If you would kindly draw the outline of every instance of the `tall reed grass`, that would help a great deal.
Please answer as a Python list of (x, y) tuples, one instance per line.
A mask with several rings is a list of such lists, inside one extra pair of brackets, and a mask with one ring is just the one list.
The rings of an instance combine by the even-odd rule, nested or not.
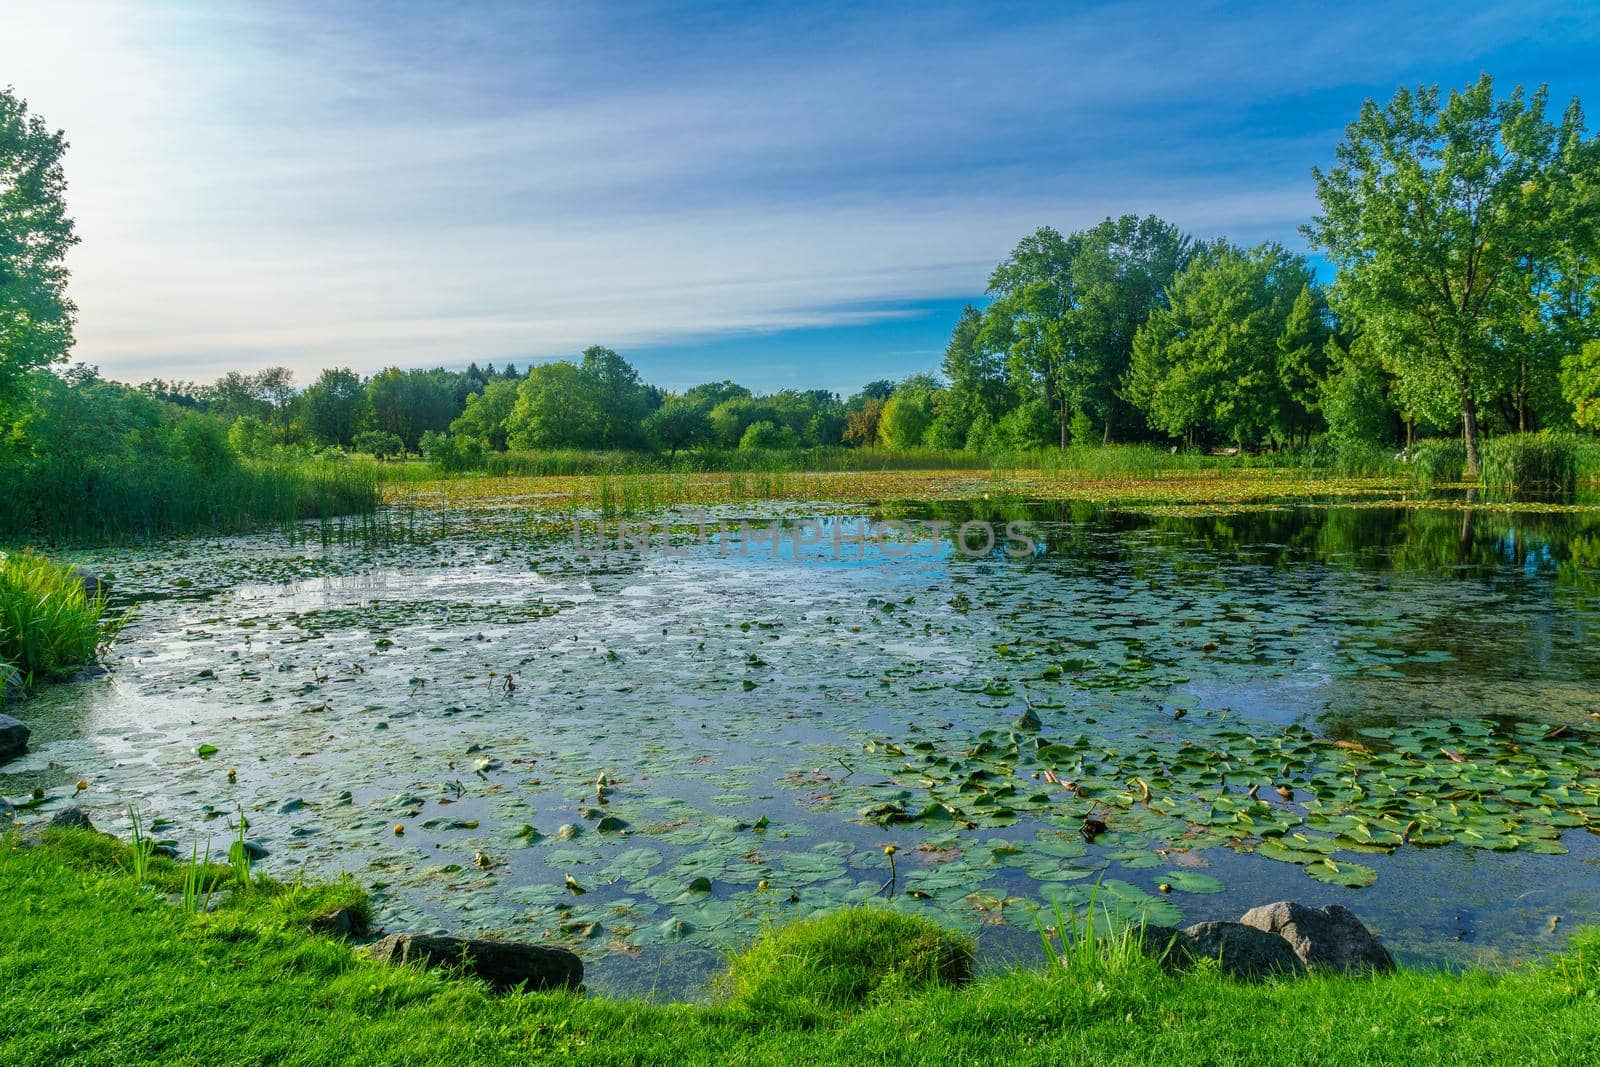
[(29, 552), (6, 555), (0, 561), (0, 658), (28, 685), (66, 675), (92, 662), (128, 621), (128, 615), (110, 612), (103, 594), (88, 595), (78, 575), (71, 568), (51, 562)]
[(1548, 431), (1500, 436), (1486, 441), (1482, 449), (1481, 480), (1484, 487), (1491, 494), (1515, 499), (1533, 496), (1559, 496), (1569, 494), (1576, 488), (1579, 476), (1580, 441), (1574, 434)]
[(136, 540), (196, 531), (238, 532), (277, 522), (373, 511), (379, 501), (379, 478), (375, 464), (318, 460), (284, 461), (246, 461), (209, 471), (160, 456), (133, 459), (114, 457), (99, 460), (65, 457), (0, 466), (0, 535), (52, 538), (73, 541)]

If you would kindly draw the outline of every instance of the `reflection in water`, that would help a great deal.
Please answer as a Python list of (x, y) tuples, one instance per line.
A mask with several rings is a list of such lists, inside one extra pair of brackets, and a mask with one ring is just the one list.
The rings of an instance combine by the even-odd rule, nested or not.
[[(1590, 514), (1356, 507), (1259, 509), (1229, 514), (1140, 516), (1083, 505), (997, 501), (884, 505), (868, 518), (950, 522), (1032, 520), (1042, 551), (1027, 559), (871, 548), (841, 560), (821, 550), (726, 553), (713, 543), (675, 555), (594, 554), (496, 512), (422, 543), (314, 546), (266, 534), (106, 552), (91, 561), (142, 607), (104, 680), (52, 690), (27, 704), (36, 751), (0, 771), (0, 791), (13, 796), (87, 777), (95, 819), (112, 827), (129, 801), (204, 840), (239, 805), (273, 854), (266, 869), (286, 876), (348, 869), (377, 890), (386, 921), (571, 939), (591, 959), (596, 986), (684, 992), (761, 921), (872, 895), (881, 885), (882, 844), (896, 840), (915, 879), (942, 920), (977, 926), (992, 917), (968, 899), (1038, 898), (1050, 890), (1053, 857), (1019, 868), (990, 851), (996, 843), (1032, 848), (1060, 814), (1038, 809), (980, 829), (875, 824), (842, 799), (873, 780), (853, 756), (867, 739), (931, 737), (938, 746), (988, 734), (993, 748), (1030, 712), (1052, 738), (1151, 739), (1182, 724), (1274, 736), (1294, 722), (1323, 735), (1371, 741), (1373, 727), (1440, 720), (1531, 720), (1577, 733), (1592, 726), (1600, 680), (1600, 519)], [(1370, 889), (1320, 885), (1295, 866), (1217, 847), (1194, 853), (1228, 888), (1179, 900), (1185, 919), (1233, 918), (1246, 906), (1283, 896), (1348, 902), (1412, 959), (1451, 960), (1542, 951), (1560, 944), (1546, 920), (1559, 912), (1565, 929), (1600, 917), (1588, 885), (1596, 838), (1572, 828), (1559, 855), (1408, 848), (1362, 859), (1381, 871)], [(1175, 842), (1131, 827), (1087, 854), (1109, 877), (1151, 893)], [(981, 930), (992, 958), (1036, 951), (1025, 922)], [(598, 833), (598, 771), (612, 781), (603, 810), (627, 823), (626, 833)], [(773, 508), (798, 521), (815, 513), (810, 504)], [(566, 873), (588, 886), (581, 899), (565, 891)]]

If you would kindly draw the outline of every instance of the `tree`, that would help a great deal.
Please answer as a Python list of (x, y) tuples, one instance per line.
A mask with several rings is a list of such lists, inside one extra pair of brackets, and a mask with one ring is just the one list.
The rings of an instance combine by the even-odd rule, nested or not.
[(667, 400), (644, 420), (644, 432), (660, 447), (666, 448), (673, 457), (679, 449), (693, 447), (707, 442), (711, 436), (711, 426), (708, 416), (711, 409), (709, 399), (690, 399), (686, 397), (674, 397)]
[(751, 396), (750, 390), (730, 380), (723, 380), (701, 384), (688, 389), (683, 395), (683, 399), (692, 403), (703, 401), (707, 404), (708, 409), (729, 400), (747, 398)]
[(942, 370), (949, 383), (949, 395), (940, 416), (948, 413), (951, 422), (966, 425), (983, 414), (992, 420), (1000, 416), (1012, 400), (1006, 373), (1005, 351), (990, 346), (984, 331), (983, 317), (977, 308), (967, 304), (963, 309), (945, 351)]
[(1156, 309), (1136, 335), (1127, 393), (1144, 411), (1152, 427), (1193, 442), (1201, 435), (1217, 435), (1243, 446), (1263, 441), (1283, 419), (1283, 406), (1291, 402), (1279, 385), (1279, 346), (1299, 294), (1310, 284), (1311, 274), (1303, 259), (1272, 243), (1247, 251), (1219, 242), (1207, 248), (1177, 276), (1168, 295), (1170, 307)]
[(65, 293), (69, 274), (64, 264), (65, 253), (79, 241), (65, 207), (66, 181), (60, 160), (68, 146), (61, 131), (50, 131), (39, 116), (30, 114), (24, 101), (8, 89), (0, 89), (0, 404), (15, 396), (28, 372), (66, 359), (72, 346), (76, 307)]
[(1176, 227), (1154, 216), (1112, 218), (1069, 238), (1070, 307), (1066, 323), (1066, 350), (1062, 370), (1062, 390), (1065, 406), (1093, 416), (1102, 429), (1102, 443), (1109, 443), (1124, 412), (1122, 388), (1130, 366), (1135, 335), (1152, 311), (1165, 305), (1165, 291), (1193, 254), (1193, 242)]
[(1322, 211), (1305, 232), (1339, 266), (1334, 301), (1375, 333), (1402, 380), (1420, 383), (1409, 392), (1417, 399), (1449, 403), (1461, 425), (1469, 475), (1479, 473), (1479, 409), (1507, 393), (1516, 376), (1516, 341), (1527, 303), (1529, 271), (1574, 243), (1591, 244), (1597, 203), (1574, 211), (1576, 183), (1595, 166), (1594, 141), (1585, 141), (1581, 109), (1575, 100), (1558, 125), (1544, 118), (1548, 92), (1542, 87), (1529, 97), (1519, 85), (1507, 99), (1497, 99), (1488, 76), (1442, 100), (1438, 86), (1398, 91), (1386, 107), (1369, 100), (1336, 150), (1337, 164), (1329, 172), (1313, 171)]
[(303, 424), (308, 435), (319, 444), (349, 446), (362, 421), (366, 408), (366, 392), (358, 375), (346, 368), (331, 368), (323, 370), (315, 383), (308, 387), (301, 400)]
[(862, 446), (869, 445), (877, 440), (879, 427), (884, 401), (876, 397), (869, 397), (862, 402), (861, 406), (851, 411), (842, 432), (842, 440), (846, 445)]
[(519, 385), (517, 399), (507, 423), (508, 445), (516, 449), (596, 448), (601, 440), (601, 414), (596, 403), (591, 381), (577, 366), (566, 360), (532, 366)]
[(1561, 381), (1564, 398), (1574, 407), (1573, 421), (1582, 428), (1600, 431), (1600, 340), (1587, 342), (1579, 351), (1568, 356), (1562, 366)]
[(797, 436), (792, 428), (786, 425), (765, 420), (750, 424), (741, 436), (738, 447), (742, 450), (781, 450), (795, 448), (799, 443)]
[(592, 346), (583, 352), (580, 370), (592, 395), (592, 404), (597, 416), (598, 445), (603, 448), (632, 448), (644, 445), (642, 421), (652, 408), (649, 391), (642, 383), (636, 370), (615, 351), (599, 346)]
[(885, 447), (894, 450), (907, 450), (923, 446), (925, 437), (935, 418), (937, 402), (942, 391), (937, 382), (927, 375), (917, 375), (907, 379), (899, 385), (883, 407), (878, 424), (878, 439)]
[(393, 434), (401, 440), (406, 451), (413, 452), (419, 447), (421, 434), (429, 430), (441, 431), (447, 429), (456, 412), (451, 386), (439, 372), (423, 370), (403, 371), (395, 367), (390, 367), (371, 378), (366, 385), (367, 400), (375, 428)]
[(1318, 406), (1325, 420), (1328, 433), (1337, 443), (1386, 444), (1393, 439), (1397, 415), (1390, 395), (1389, 377), (1371, 348), (1367, 335), (1357, 334), (1346, 346), (1335, 337), (1327, 340), (1325, 356), (1330, 372), (1319, 387)]
[(1303, 433), (1308, 439), (1315, 424), (1314, 414), (1320, 409), (1323, 382), (1327, 378), (1329, 366), (1327, 348), (1331, 335), (1327, 303), (1320, 290), (1307, 283), (1295, 297), (1277, 342), (1277, 383), (1284, 396), (1279, 408), (1276, 430), (1282, 439), (1292, 442)]
[(502, 452), (508, 448), (508, 422), (519, 395), (519, 381), (491, 378), (480, 392), (468, 395), (462, 414), (450, 423), (450, 430), (453, 434), (470, 437), (485, 442), (489, 449)]
[(1065, 446), (1069, 413), (1064, 401), (1064, 364), (1067, 354), (1068, 315), (1073, 305), (1071, 275), (1072, 245), (1055, 230), (1046, 226), (1019, 242), (1009, 257), (992, 272), (987, 289), (992, 301), (984, 317), (983, 345), (1007, 352), (1009, 375), (1020, 395), (1042, 399), (1059, 423), (1060, 443)]

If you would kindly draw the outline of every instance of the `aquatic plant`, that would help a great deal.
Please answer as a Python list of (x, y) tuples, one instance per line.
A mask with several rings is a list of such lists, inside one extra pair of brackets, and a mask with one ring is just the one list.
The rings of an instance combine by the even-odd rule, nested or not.
[(1514, 499), (1535, 495), (1558, 496), (1571, 493), (1577, 484), (1579, 443), (1575, 435), (1542, 431), (1537, 433), (1518, 434), (1495, 437), (1484, 443), (1481, 462), (1481, 477), (1484, 488), (1493, 494)]
[(0, 556), (0, 660), (14, 669), (26, 684), (59, 678), (94, 661), (128, 621), (129, 613), (114, 614), (109, 610), (103, 593), (89, 594), (78, 571), (26, 552)]

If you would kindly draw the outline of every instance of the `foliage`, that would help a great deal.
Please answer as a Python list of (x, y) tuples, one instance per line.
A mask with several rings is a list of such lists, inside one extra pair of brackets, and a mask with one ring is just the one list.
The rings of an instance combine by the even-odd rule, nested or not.
[(127, 621), (127, 616), (110, 614), (103, 595), (89, 596), (76, 571), (25, 551), (19, 554), (0, 554), (0, 662), (15, 670), (27, 683), (61, 678), (90, 663), (109, 644)]
[(355, 451), (368, 454), (379, 460), (384, 460), (405, 454), (405, 445), (399, 436), (391, 432), (379, 430), (368, 430), (355, 434), (351, 445)]
[(645, 434), (657, 447), (666, 449), (674, 457), (679, 450), (706, 444), (711, 438), (711, 424), (708, 416), (713, 404), (709, 399), (674, 397), (667, 400), (644, 420), (643, 429)]
[(599, 447), (601, 415), (595, 398), (579, 368), (566, 360), (532, 367), (519, 387), (517, 398), (506, 424), (508, 446), (514, 449), (566, 448), (590, 448)]
[(1136, 335), (1126, 394), (1144, 410), (1152, 426), (1193, 443), (1203, 438), (1219, 438), (1243, 445), (1257, 444), (1305, 424), (1309, 415), (1291, 393), (1279, 360), (1288, 353), (1294, 359), (1318, 332), (1296, 317), (1305, 315), (1311, 276), (1304, 260), (1271, 243), (1247, 251), (1220, 242), (1203, 250), (1176, 278), (1168, 295), (1170, 306), (1153, 311)]
[(1579, 198), (1580, 183), (1594, 172), (1596, 142), (1584, 138), (1582, 114), (1575, 102), (1558, 124), (1545, 119), (1546, 91), (1526, 94), (1520, 87), (1498, 100), (1489, 76), (1444, 98), (1437, 87), (1398, 91), (1386, 107), (1369, 100), (1336, 151), (1337, 166), (1314, 174), (1322, 210), (1306, 233), (1340, 268), (1333, 292), (1341, 312), (1359, 319), (1404, 384), (1421, 414), (1442, 423), (1452, 411), (1462, 427), (1468, 472), (1477, 475), (1479, 410), (1512, 388), (1535, 331), (1544, 329), (1545, 316), (1527, 314), (1538, 298), (1537, 279), (1560, 274), (1550, 267), (1564, 255), (1593, 248), (1600, 203)]
[(230, 447), (229, 435), (216, 420), (203, 415), (191, 413), (183, 416), (172, 429), (169, 447), (174, 458), (206, 475), (217, 475), (235, 464), (237, 456)]
[(392, 366), (376, 375), (366, 383), (366, 397), (374, 429), (399, 437), (405, 451), (414, 452), (419, 448), (421, 435), (428, 430), (441, 431), (447, 429), (456, 412), (452, 381), (445, 375), (434, 371), (414, 370), (405, 371)]
[(1600, 340), (1594, 340), (1569, 355), (1562, 365), (1561, 380), (1564, 398), (1573, 406), (1573, 421), (1581, 428), (1600, 431)]
[(41, 117), (30, 113), (24, 101), (10, 90), (0, 86), (0, 404), (11, 400), (30, 371), (66, 359), (72, 345), (76, 308), (66, 294), (67, 272), (64, 255), (78, 240), (64, 203), (66, 181), (61, 161), (67, 145), (62, 131), (51, 132)]
[(326, 368), (301, 397), (301, 417), (305, 432), (313, 441), (326, 445), (350, 446), (367, 413), (367, 398), (365, 389), (358, 375), (348, 368)]
[(1366, 335), (1359, 335), (1345, 348), (1337, 338), (1329, 338), (1326, 347), (1326, 357), (1330, 372), (1321, 383), (1317, 406), (1326, 422), (1329, 436), (1340, 443), (1384, 444), (1393, 441), (1397, 416), (1391, 401), (1388, 376), (1373, 353)]
[(868, 397), (854, 410), (850, 412), (842, 436), (843, 442), (848, 445), (870, 445), (876, 443), (884, 404), (884, 400), (876, 397)]
[(423, 434), (420, 443), (420, 449), (423, 456), (440, 471), (451, 473), (483, 469), (486, 458), (486, 449), (481, 438), (459, 434), (441, 433), (429, 430)]
[(1557, 495), (1571, 493), (1577, 482), (1579, 448), (1577, 439), (1571, 433), (1558, 433), (1546, 430), (1537, 433), (1507, 435), (1491, 438), (1483, 447), (1481, 480), (1485, 488), (1496, 494), (1515, 499), (1535, 495)]
[(882, 408), (878, 423), (878, 440), (885, 447), (892, 450), (905, 450), (920, 447), (936, 416), (936, 406), (940, 390), (936, 383), (924, 376), (912, 378), (900, 384)]
[(519, 394), (519, 381), (502, 379), (488, 382), (482, 390), (468, 395), (463, 412), (449, 426), (453, 434), (475, 438), (483, 442), (491, 451), (504, 452), (508, 446), (508, 423)]
[(739, 444), (740, 450), (777, 450), (793, 448), (797, 442), (797, 438), (793, 430), (786, 425), (779, 425), (766, 420), (749, 424), (741, 437)]
[(1464, 443), (1459, 440), (1430, 439), (1417, 443), (1411, 451), (1410, 461), (1415, 479), (1425, 485), (1460, 482), (1464, 477), (1466, 465), (1466, 455)]

